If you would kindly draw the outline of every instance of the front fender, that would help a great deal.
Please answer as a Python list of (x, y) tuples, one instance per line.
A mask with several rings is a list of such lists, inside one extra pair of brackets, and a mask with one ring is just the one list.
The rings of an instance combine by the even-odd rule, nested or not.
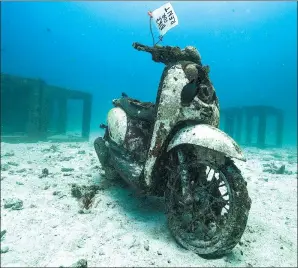
[(222, 153), (229, 157), (235, 158), (246, 162), (246, 159), (242, 152), (240, 148), (234, 140), (225, 133), (217, 128), (210, 125), (204, 124), (199, 125), (189, 126), (182, 129), (177, 132), (171, 140), (167, 148), (168, 152), (175, 147), (182, 144), (192, 144), (196, 145), (217, 151)]

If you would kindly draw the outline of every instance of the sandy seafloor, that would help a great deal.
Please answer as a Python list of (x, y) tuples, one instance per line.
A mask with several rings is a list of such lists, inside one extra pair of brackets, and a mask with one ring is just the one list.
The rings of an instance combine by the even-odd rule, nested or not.
[[(236, 162), (247, 181), (252, 204), (247, 227), (240, 244), (235, 247), (232, 253), (220, 259), (206, 260), (193, 253), (182, 248), (174, 241), (167, 227), (162, 197), (145, 199), (137, 196), (120, 182), (108, 182), (101, 173), (100, 166), (93, 148), (92, 138), (90, 142), (76, 143), (54, 143), (44, 142), (32, 144), (15, 144), (1, 143), (1, 231), (6, 231), (1, 240), (1, 267), (49, 267), (70, 266), (81, 259), (86, 259), (89, 267), (111, 266), (176, 267), (297, 267), (297, 148), (271, 149), (262, 150), (254, 148), (243, 148), (248, 160), (246, 163)], [(95, 201), (89, 213), (79, 214), (80, 207), (78, 202), (71, 194), (71, 183), (82, 185), (100, 184), (102, 188), (95, 197)], [(17, 209), (3, 207), (10, 202), (10, 198), (23, 201), (23, 206)], [(276, 169), (273, 164), (278, 167), (285, 163), (285, 174), (272, 174)], [(40, 176), (44, 168), (48, 169), (49, 175), (44, 177)], [(62, 168), (73, 168), (73, 170), (63, 171)]]

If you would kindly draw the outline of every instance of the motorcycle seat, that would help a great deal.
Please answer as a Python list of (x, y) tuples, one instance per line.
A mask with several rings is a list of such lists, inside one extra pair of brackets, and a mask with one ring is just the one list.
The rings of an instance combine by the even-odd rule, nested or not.
[(115, 107), (121, 107), (130, 117), (150, 122), (153, 122), (155, 117), (155, 104), (150, 102), (143, 102), (126, 96), (119, 99), (112, 100)]

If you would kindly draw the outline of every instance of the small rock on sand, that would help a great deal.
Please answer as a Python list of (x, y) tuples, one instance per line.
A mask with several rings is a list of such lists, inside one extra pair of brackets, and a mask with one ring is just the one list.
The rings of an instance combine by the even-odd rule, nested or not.
[(9, 157), (14, 156), (15, 155), (13, 151), (11, 151), (6, 153), (5, 152), (4, 156)]
[(73, 264), (72, 265), (71, 267), (78, 268), (85, 268), (89, 267), (87, 265), (87, 260), (85, 259), (80, 259), (80, 260)]
[(149, 251), (149, 242), (147, 239), (144, 243), (144, 249), (148, 251)]
[(7, 231), (6, 230), (2, 230), (1, 233), (0, 238), (2, 242), (4, 239), (4, 237)]
[(64, 168), (66, 167), (60, 169), (62, 170), (60, 171), (65, 172), (70, 172), (74, 171), (74, 168)]
[(11, 208), (13, 210), (19, 210), (23, 208), (23, 201), (17, 198), (9, 198), (5, 200), (4, 201), (4, 208)]
[(285, 165), (282, 165), (281, 167), (276, 170), (276, 174), (284, 174), (285, 172)]
[(4, 164), (1, 164), (1, 171), (8, 171), (10, 167), (10, 165), (6, 163), (2, 163)]
[(15, 166), (15, 167), (20, 165), (16, 162), (9, 161), (7, 164), (11, 166)]
[(5, 247), (1, 247), (1, 255), (3, 252), (3, 254), (8, 252), (9, 251), (9, 247), (7, 246), (3, 246)]
[(45, 177), (49, 175), (49, 170), (46, 168), (45, 167), (42, 171), (42, 175), (41, 176)]

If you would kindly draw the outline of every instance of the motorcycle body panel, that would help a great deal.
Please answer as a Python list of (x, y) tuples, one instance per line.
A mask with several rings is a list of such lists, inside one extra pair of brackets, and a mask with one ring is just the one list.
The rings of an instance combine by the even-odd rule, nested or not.
[(116, 107), (111, 109), (108, 115), (108, 128), (109, 138), (125, 151), (122, 153), (128, 153), (133, 155), (134, 159), (139, 162), (144, 163), (147, 156), (148, 147), (149, 143), (152, 123), (145, 121), (132, 118), (120, 107)]
[[(153, 172), (158, 158), (165, 149), (165, 142), (175, 126), (184, 121), (194, 121), (198, 123), (210, 124), (216, 127), (219, 125), (219, 109), (216, 96), (214, 101), (208, 104), (203, 102), (197, 95), (188, 106), (182, 106), (181, 101), (181, 94), (184, 87), (190, 82), (191, 76), (186, 72), (188, 65), (194, 65), (196, 64), (184, 62), (186, 63), (178, 63), (165, 67), (159, 87), (156, 105), (157, 109), (153, 133), (144, 169), (144, 174), (146, 185), (149, 186), (153, 184)], [(209, 86), (213, 88), (210, 82)]]
[(171, 140), (167, 148), (168, 152), (178, 145), (185, 144), (191, 144), (199, 146), (213, 150), (222, 153), (226, 156), (244, 161), (246, 160), (240, 148), (232, 138), (222, 131), (212, 126), (204, 124), (189, 126), (179, 130), (174, 136)]
[(123, 145), (127, 131), (127, 116), (124, 110), (118, 107), (115, 107), (110, 110), (107, 117), (108, 126), (109, 134), (110, 138), (115, 142), (120, 145)]
[(127, 184), (131, 186), (135, 191), (139, 192), (143, 190), (144, 190), (144, 184), (141, 175), (143, 168), (143, 166), (138, 163), (139, 162), (134, 161), (132, 157), (120, 151), (117, 152), (113, 150), (110, 150), (110, 163), (117, 171), (117, 172), (121, 177), (121, 178), (125, 180)]

